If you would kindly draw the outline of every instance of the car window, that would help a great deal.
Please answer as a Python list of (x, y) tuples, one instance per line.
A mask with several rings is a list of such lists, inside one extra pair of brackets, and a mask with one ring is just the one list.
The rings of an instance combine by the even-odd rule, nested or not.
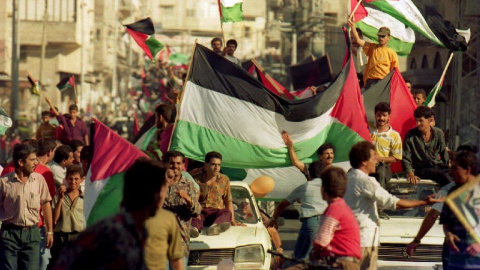
[(254, 205), (255, 201), (253, 201), (247, 189), (243, 187), (239, 187), (231, 186), (232, 200), (233, 200), (235, 215), (235, 219), (243, 223), (249, 223), (253, 224), (258, 222), (258, 216), (255, 209)]
[[(387, 184), (387, 190), (393, 195), (401, 199), (410, 200), (421, 200), (430, 195), (437, 193), (440, 188), (438, 184), (434, 183), (420, 183), (416, 185), (413, 185), (407, 182), (395, 182)], [(402, 217), (423, 218), (429, 210), (430, 210), (431, 206), (421, 206), (421, 207), (401, 209), (398, 209), (394, 211), (388, 210), (383, 211), (389, 216), (392, 217)]]

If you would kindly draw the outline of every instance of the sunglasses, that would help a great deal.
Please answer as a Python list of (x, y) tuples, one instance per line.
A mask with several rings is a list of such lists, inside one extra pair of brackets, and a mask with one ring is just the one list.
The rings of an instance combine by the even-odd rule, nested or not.
[(387, 36), (385, 35), (378, 35), (378, 38), (385, 38)]

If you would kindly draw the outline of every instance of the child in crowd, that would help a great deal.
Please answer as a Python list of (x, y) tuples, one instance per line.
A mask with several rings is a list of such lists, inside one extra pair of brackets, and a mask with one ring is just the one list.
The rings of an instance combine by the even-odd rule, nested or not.
[(80, 189), (80, 185), (84, 180), (84, 173), (82, 167), (78, 165), (72, 165), (67, 167), (66, 176), (67, 187), (62, 185), (59, 189), (53, 200), (55, 229), (54, 230), (54, 243), (51, 249), (51, 257), (50, 265), (55, 265), (56, 260), (57, 260), (64, 245), (75, 238), (77, 234), (85, 229), (85, 223), (83, 210), (84, 204), (83, 193)]
[(427, 95), (425, 90), (423, 89), (415, 89), (411, 91), (413, 98), (417, 106), (417, 107), (422, 106), (425, 101), (426, 101), (426, 97)]

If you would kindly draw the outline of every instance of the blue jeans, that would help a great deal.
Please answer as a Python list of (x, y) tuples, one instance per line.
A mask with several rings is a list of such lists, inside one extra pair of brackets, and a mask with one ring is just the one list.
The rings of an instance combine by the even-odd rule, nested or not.
[(312, 249), (313, 245), (313, 240), (318, 230), (320, 223), (321, 215), (317, 215), (309, 218), (301, 219), (302, 223), (296, 243), (294, 249), (294, 258), (299, 259), (308, 259), (308, 256)]
[(46, 270), (49, 263), (50, 257), (51, 259), (50, 249), (46, 248), (46, 232), (45, 227), (43, 227), (41, 228), (40, 229), (41, 240), (40, 245), (40, 262), (39, 269), (42, 270)]
[(40, 232), (38, 226), (33, 226), (30, 228), (26, 229), (10, 227), (6, 227), (4, 223), (2, 226), (0, 240), (0, 266), (2, 270), (37, 270), (39, 266), (40, 244)]

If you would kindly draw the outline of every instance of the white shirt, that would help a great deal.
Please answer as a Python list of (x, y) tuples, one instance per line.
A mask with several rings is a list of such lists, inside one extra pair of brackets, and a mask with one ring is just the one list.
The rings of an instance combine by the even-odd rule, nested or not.
[(321, 194), (321, 190), (322, 182), (320, 178), (315, 178), (307, 182), (293, 190), (286, 199), (290, 204), (300, 199), (301, 203), (301, 211), (300, 218), (307, 218), (320, 215), (324, 212), (328, 205), (326, 201), (324, 201)]
[(225, 58), (234, 63), (238, 65), (241, 65), (241, 63), (239, 59), (233, 56), (231, 56), (227, 54), (226, 53)]
[(347, 174), (348, 178), (346, 191), (344, 198), (347, 204), (352, 210), (359, 224), (361, 237), (361, 247), (365, 247), (378, 246), (379, 240), (378, 215), (377, 210), (377, 205), (384, 209), (396, 210), (396, 205), (399, 199), (389, 193), (381, 187), (374, 177), (371, 177), (359, 169), (353, 169)]
[(56, 188), (59, 188), (60, 186), (65, 184), (66, 170), (66, 168), (64, 168), (54, 161), (51, 161), (51, 162), (47, 164), (53, 174)]

